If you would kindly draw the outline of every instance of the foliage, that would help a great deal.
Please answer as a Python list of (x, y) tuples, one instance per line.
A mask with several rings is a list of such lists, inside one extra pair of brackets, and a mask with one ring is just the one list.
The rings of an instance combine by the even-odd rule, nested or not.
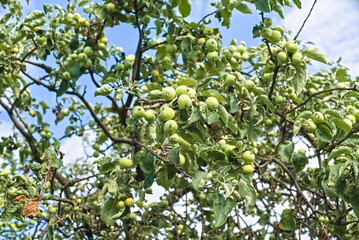
[[(199, 239), (263, 239), (267, 237), (290, 240), (299, 235), (308, 235), (313, 238), (328, 239), (335, 236), (341, 239), (358, 239), (359, 193), (359, 119), (359, 92), (347, 69), (338, 62), (331, 62), (320, 50), (298, 40), (299, 31), (294, 39), (282, 26), (272, 26), (272, 21), (264, 15), (273, 11), (283, 18), (283, 6), (301, 7), (301, 0), (262, 0), (250, 1), (224, 0), (213, 3), (214, 11), (196, 23), (187, 18), (194, 10), (190, 0), (161, 0), (105, 1), (98, 3), (87, 0), (70, 1), (66, 6), (43, 4), (43, 10), (32, 11), (26, 16), (21, 15), (21, 4), (16, 0), (0, 1), (6, 12), (0, 19), (0, 103), (3, 117), (13, 122), (13, 133), (0, 142), (1, 169), (0, 178), (1, 236), (5, 238), (41, 239)], [(231, 27), (231, 15), (237, 11), (242, 14), (261, 14), (261, 21), (253, 29), (253, 37), (263, 40), (256, 47), (247, 47), (245, 43), (232, 40), (229, 46), (223, 46), (221, 32), (210, 25), (216, 18), (223, 27)], [(76, 136), (82, 137), (85, 145), (93, 147), (86, 157), (63, 164), (64, 156), (60, 149), (63, 141)], [(106, 39), (106, 31), (131, 26), (138, 34), (138, 39), (127, 39), (137, 45), (135, 53), (129, 53), (116, 44), (116, 39)], [(159, 202), (145, 202), (157, 184), (166, 190)], [(308, 72), (307, 67), (313, 61), (328, 64), (328, 68), (315, 73)], [(298, 142), (305, 144), (307, 149), (296, 150)], [(50, 98), (56, 98), (56, 105), (52, 105)], [(73, 146), (74, 152), (83, 146)]]

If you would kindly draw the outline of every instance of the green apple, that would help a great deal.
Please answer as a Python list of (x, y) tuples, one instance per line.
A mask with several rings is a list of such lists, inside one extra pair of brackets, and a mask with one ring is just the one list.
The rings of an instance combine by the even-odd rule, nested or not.
[(261, 36), (265, 39), (270, 39), (273, 33), (272, 29), (268, 27), (264, 27), (261, 31)]
[(145, 114), (145, 110), (140, 106), (135, 106), (132, 111), (132, 112), (134, 119), (142, 119), (140, 118), (144, 117)]
[(163, 88), (162, 92), (162, 96), (165, 100), (169, 101), (173, 100), (176, 96), (176, 90), (172, 87), (167, 87)]
[(182, 94), (184, 95), (179, 96), (178, 101), (178, 107), (181, 109), (188, 109), (192, 107), (192, 100), (188, 95)]
[(124, 169), (128, 169), (132, 167), (133, 165), (133, 161), (132, 159), (127, 157), (124, 157), (119, 160), (120, 167)]
[(70, 80), (71, 78), (71, 76), (69, 72), (68, 71), (64, 71), (62, 74), (62, 79), (66, 80)]
[(172, 54), (176, 52), (177, 50), (177, 46), (174, 44), (167, 44), (165, 50), (166, 48), (166, 52), (170, 54)]
[(0, 172), (0, 176), (7, 176), (11, 174), (11, 170), (7, 169), (4, 169), (4, 170)]
[(126, 199), (125, 202), (126, 206), (129, 206), (130, 207), (134, 205), (134, 199), (131, 197), (130, 197)]
[(112, 12), (115, 10), (115, 4), (110, 2), (110, 4), (109, 2), (106, 6), (107, 11)]
[(215, 110), (219, 105), (219, 103), (217, 99), (218, 98), (212, 97), (208, 97), (205, 102), (208, 109), (211, 111)]
[(278, 94), (275, 98), (275, 103), (277, 104), (281, 104), (284, 100), (283, 96), (279, 95)]
[(325, 117), (324, 118), (324, 114), (320, 112), (315, 112), (312, 117), (312, 121), (313, 119), (314, 123), (319, 124), (323, 122)]
[(158, 70), (153, 70), (152, 69), (151, 74), (154, 79), (157, 79), (159, 76), (160, 75)]
[(86, 55), (87, 56), (91, 56), (93, 54), (93, 50), (92, 47), (88, 46), (86, 46), (83, 51)]
[(255, 159), (255, 154), (253, 152), (249, 151), (244, 151), (246, 152), (243, 152), (241, 156), (245, 163), (248, 164), (252, 163)]
[(203, 30), (203, 34), (206, 35), (213, 35), (214, 33), (214, 29), (210, 27), (205, 27)]
[(31, 109), (29, 112), (30, 116), (34, 117), (36, 114), (35, 110)]
[(246, 51), (246, 47), (243, 45), (239, 45), (237, 48), (237, 52), (241, 53), (242, 54)]
[(233, 86), (235, 83), (236, 79), (235, 75), (231, 74), (228, 74), (225, 78), (225, 85), (228, 86)]
[(123, 201), (119, 201), (117, 204), (118, 207), (120, 208), (124, 208), (125, 206), (125, 202)]
[(255, 87), (255, 83), (251, 80), (246, 80), (244, 84), (244, 87), (248, 90), (250, 91), (251, 90)]
[(265, 121), (265, 125), (269, 127), (273, 125), (273, 121), (270, 119), (266, 119)]
[[(185, 155), (179, 154), (179, 163), (180, 165), (184, 165), (186, 161), (186, 160), (184, 156)], [(358, 159), (359, 161), (359, 158)]]
[(227, 156), (229, 156), (233, 154), (236, 149), (236, 147), (232, 145), (227, 145), (224, 147), (224, 151)]
[(150, 109), (151, 110), (148, 110), (146, 111), (144, 116), (147, 122), (151, 123), (155, 121), (156, 117), (155, 111)]
[(315, 131), (317, 127), (315, 123), (312, 119), (309, 119), (305, 121), (303, 125), (306, 130), (310, 133), (314, 132)]
[(199, 38), (197, 41), (197, 42), (199, 45), (203, 45), (206, 41), (206, 39), (204, 38)]
[(183, 224), (179, 224), (178, 226), (177, 224), (177, 230), (182, 231), (184, 229), (184, 225)]
[(287, 54), (286, 53), (281, 51), (281, 53), (280, 51), (277, 55), (277, 61), (281, 63), (284, 63), (287, 59)]
[(293, 54), (292, 57), (292, 61), (291, 61), (294, 66), (297, 66), (301, 64), (302, 63), (303, 55), (299, 52), (297, 52)]
[(272, 19), (270, 18), (265, 18), (263, 21), (263, 22), (266, 27), (270, 27), (272, 24)]
[(281, 32), (278, 30), (273, 30), (271, 35), (269, 39), (271, 43), (276, 44), (274, 43), (278, 43), (281, 40), (282, 36)]
[(173, 119), (175, 115), (175, 111), (173, 109), (169, 107), (165, 107), (160, 113), (160, 116), (163, 121), (167, 121)]
[(176, 131), (178, 127), (177, 123), (173, 120), (168, 120), (164, 125), (164, 132), (167, 134), (172, 134)]
[(290, 53), (294, 53), (298, 51), (299, 47), (298, 43), (297, 42), (293, 40), (289, 40), (289, 42), (288, 40), (285, 46), (286, 50)]
[(184, 94), (188, 94), (188, 87), (184, 85), (181, 85), (177, 87), (175, 91), (176, 91), (176, 95), (179, 96), (183, 95)]
[(55, 207), (49, 207), (48, 211), (49, 211), (50, 214), (55, 214), (57, 212), (57, 208)]
[(78, 61), (82, 62), (86, 62), (88, 59), (87, 55), (84, 53), (79, 53), (78, 56)]
[(249, 174), (248, 175), (253, 173), (254, 171), (254, 167), (250, 164), (245, 164), (247, 165), (243, 165), (242, 168), (242, 173), (247, 174), (245, 175)]
[(218, 46), (218, 44), (216, 40), (214, 39), (208, 39), (205, 44), (206, 49), (210, 52), (217, 50)]
[(206, 56), (209, 61), (217, 61), (219, 58), (218, 52), (216, 51), (211, 51), (207, 53)]

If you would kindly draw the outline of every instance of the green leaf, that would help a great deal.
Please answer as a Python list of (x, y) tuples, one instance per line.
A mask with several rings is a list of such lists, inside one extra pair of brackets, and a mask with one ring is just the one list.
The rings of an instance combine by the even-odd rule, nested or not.
[(213, 89), (208, 89), (204, 91), (203, 90), (202, 95), (208, 97), (212, 97), (210, 96), (217, 98), (218, 101), (222, 103), (226, 103), (225, 99), (222, 96), (217, 90)]
[(300, 152), (293, 152), (293, 154), (291, 160), (295, 171), (298, 172), (302, 171), (308, 163), (308, 159), (304, 153)]
[(317, 127), (316, 131), (315, 129), (315, 134), (320, 141), (325, 142), (331, 142), (333, 138), (332, 133), (330, 128), (324, 124), (318, 124)]
[(179, 164), (180, 160), (179, 159), (179, 148), (174, 148), (170, 150), (169, 153), (169, 160), (174, 163), (177, 164)]
[(241, 178), (238, 184), (239, 185), (238, 192), (242, 198), (243, 197), (246, 201), (246, 205), (245, 208), (247, 210), (251, 209), (254, 205), (256, 201), (256, 192), (252, 184), (252, 178), (250, 177), (245, 177)]
[(301, 0), (293, 0), (294, 4), (299, 8), (301, 8)]
[(210, 124), (214, 123), (218, 121), (220, 117), (216, 112), (210, 112), (210, 113), (207, 120), (208, 120), (209, 125)]
[(342, 117), (339, 111), (331, 109), (327, 109), (329, 110), (325, 110), (325, 114), (329, 115), (335, 118), (339, 118), (341, 119)]
[(191, 11), (191, 1), (189, 0), (179, 0), (179, 4), (178, 9), (179, 7), (179, 12), (181, 13), (182, 17), (186, 17), (189, 16), (189, 15)]
[(239, 129), (238, 124), (234, 117), (231, 115), (229, 115), (228, 125), (227, 126), (233, 133), (237, 133)]
[(296, 223), (295, 218), (291, 213), (289, 209), (284, 209), (282, 213), (280, 222), (279, 223), (279, 227), (281, 230), (290, 231), (295, 231), (296, 229)]
[(144, 188), (147, 189), (151, 187), (154, 181), (155, 177), (153, 174), (150, 174), (146, 175), (146, 177), (144, 181)]
[(252, 13), (251, 9), (245, 4), (243, 3), (240, 3), (236, 4), (235, 8), (242, 13), (246, 14), (250, 14)]
[(126, 209), (124, 208), (120, 209), (117, 205), (117, 201), (114, 200), (110, 198), (108, 199), (107, 199), (101, 207), (101, 213), (100, 211), (101, 220), (108, 226), (112, 225), (115, 222), (116, 218), (120, 217), (124, 211)]
[(154, 158), (152, 154), (148, 152), (141, 151), (141, 152), (138, 156), (138, 162), (140, 166), (141, 170), (147, 174), (154, 174), (155, 172), (154, 162)]
[(201, 180), (207, 177), (208, 173), (207, 172), (203, 172), (199, 171), (199, 173), (198, 171), (194, 177), (193, 176), (192, 183), (193, 187), (196, 191), (201, 192), (204, 190), (203, 185), (202, 183), (201, 185)]
[(298, 96), (301, 93), (304, 88), (306, 84), (308, 75), (307, 73), (306, 66), (304, 65), (302, 66), (296, 67), (296, 72), (293, 77), (292, 83), (295, 90), (295, 92)]
[(182, 78), (178, 81), (178, 85), (180, 85), (193, 86), (198, 84), (197, 80), (196, 80), (192, 78)]
[(157, 173), (156, 179), (156, 183), (160, 186), (161, 186), (167, 190), (171, 187), (173, 183), (174, 183), (173, 178), (170, 177), (168, 169), (166, 164), (166, 166), (162, 167)]
[(272, 113), (276, 112), (275, 111), (273, 103), (268, 99), (267, 95), (263, 95), (265, 94), (261, 95), (257, 98), (257, 102), (263, 104), (265, 104)]
[(294, 146), (292, 142), (288, 142), (290, 143), (282, 144), (280, 145), (278, 151), (278, 153), (282, 161), (289, 162), (293, 153), (294, 149)]
[(223, 105), (219, 105), (218, 108), (218, 113), (220, 117), (226, 126), (227, 126), (229, 118), (229, 115), (227, 111)]
[(332, 151), (328, 157), (327, 160), (328, 161), (341, 155), (342, 154), (352, 154), (353, 152), (354, 151), (350, 148), (346, 146), (341, 146), (337, 148)]
[(338, 128), (342, 129), (345, 133), (349, 133), (351, 130), (351, 126), (346, 123), (342, 118), (337, 118), (332, 120)]
[(264, 12), (270, 12), (270, 7), (269, 0), (255, 0), (255, 5), (258, 10)]
[(103, 173), (101, 174), (106, 173), (112, 171), (114, 168), (115, 170), (116, 165), (114, 163), (108, 162), (110, 163), (106, 163), (102, 165), (99, 171), (101, 172), (99, 173)]
[(315, 48), (311, 48), (309, 49), (305, 49), (303, 52), (303, 54), (312, 59), (323, 63), (325, 64), (329, 64), (329, 61), (326, 55), (319, 50), (320, 49)]
[(209, 196), (212, 198), (213, 203), (213, 207), (214, 215), (216, 223), (215, 222), (215, 227), (219, 227), (223, 225), (226, 222), (227, 218), (227, 217), (230, 213), (235, 205), (235, 201), (233, 199), (229, 198), (225, 199), (221, 194), (217, 193), (214, 193)]

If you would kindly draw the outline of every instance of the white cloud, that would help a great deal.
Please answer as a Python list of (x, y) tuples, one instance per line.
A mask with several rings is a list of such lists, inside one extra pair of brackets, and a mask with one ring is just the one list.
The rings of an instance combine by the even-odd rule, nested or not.
[[(359, 22), (359, 2), (355, 0), (339, 1), (341, 0), (328, 0), (324, 1), (317, 1), (311, 16), (304, 27), (298, 39), (304, 42), (311, 41), (320, 49), (327, 54), (331, 61), (335, 61), (341, 57), (342, 57), (342, 64), (349, 67), (351, 75), (359, 75), (359, 48), (357, 47), (359, 44), (359, 24), (355, 24)], [(292, 8), (286, 15), (284, 22), (285, 27), (296, 34), (307, 15), (314, 1), (302, 1), (303, 5), (302, 9)]]
[(62, 152), (65, 154), (63, 160), (65, 164), (68, 163), (70, 163), (79, 158), (83, 158), (86, 157), (85, 151), (83, 145), (83, 141), (82, 137), (79, 137), (75, 135), (74, 135), (67, 139), (66, 139), (61, 143), (60, 150)]

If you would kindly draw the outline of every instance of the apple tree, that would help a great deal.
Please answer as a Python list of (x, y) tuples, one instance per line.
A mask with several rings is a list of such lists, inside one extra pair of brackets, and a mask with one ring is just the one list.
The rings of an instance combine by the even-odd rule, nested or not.
[[(195, 22), (191, 17), (191, 0), (110, 0), (102, 1), (74, 0), (59, 4), (43, 4), (42, 8), (22, 16), (23, 3), (16, 0), (0, 1), (3, 13), (0, 20), (0, 90), (1, 120), (12, 123), (11, 135), (1, 137), (0, 148), (1, 167), (0, 178), (0, 235), (7, 239), (266, 239), (299, 239), (304, 236), (314, 239), (359, 239), (359, 91), (356, 81), (340, 63), (331, 61), (318, 49), (300, 40), (300, 30), (274, 26), (269, 14), (284, 18), (284, 7), (301, 8), (301, 0), (223, 0), (210, 3), (214, 11)], [(259, 17), (250, 34), (260, 43), (253, 47), (233, 39), (228, 46), (222, 44), (222, 32), (231, 27), (232, 15), (236, 12), (242, 14), (254, 14)], [(81, 137), (84, 145), (72, 145), (72, 152), (87, 150), (82, 158), (68, 160), (61, 150), (65, 141)], [(126, 27), (137, 34), (135, 39), (113, 33)], [(133, 45), (135, 52), (119, 46), (119, 38)], [(323, 62), (324, 70), (308, 68), (314, 62)], [(164, 189), (164, 194), (158, 195), (158, 188)]]

